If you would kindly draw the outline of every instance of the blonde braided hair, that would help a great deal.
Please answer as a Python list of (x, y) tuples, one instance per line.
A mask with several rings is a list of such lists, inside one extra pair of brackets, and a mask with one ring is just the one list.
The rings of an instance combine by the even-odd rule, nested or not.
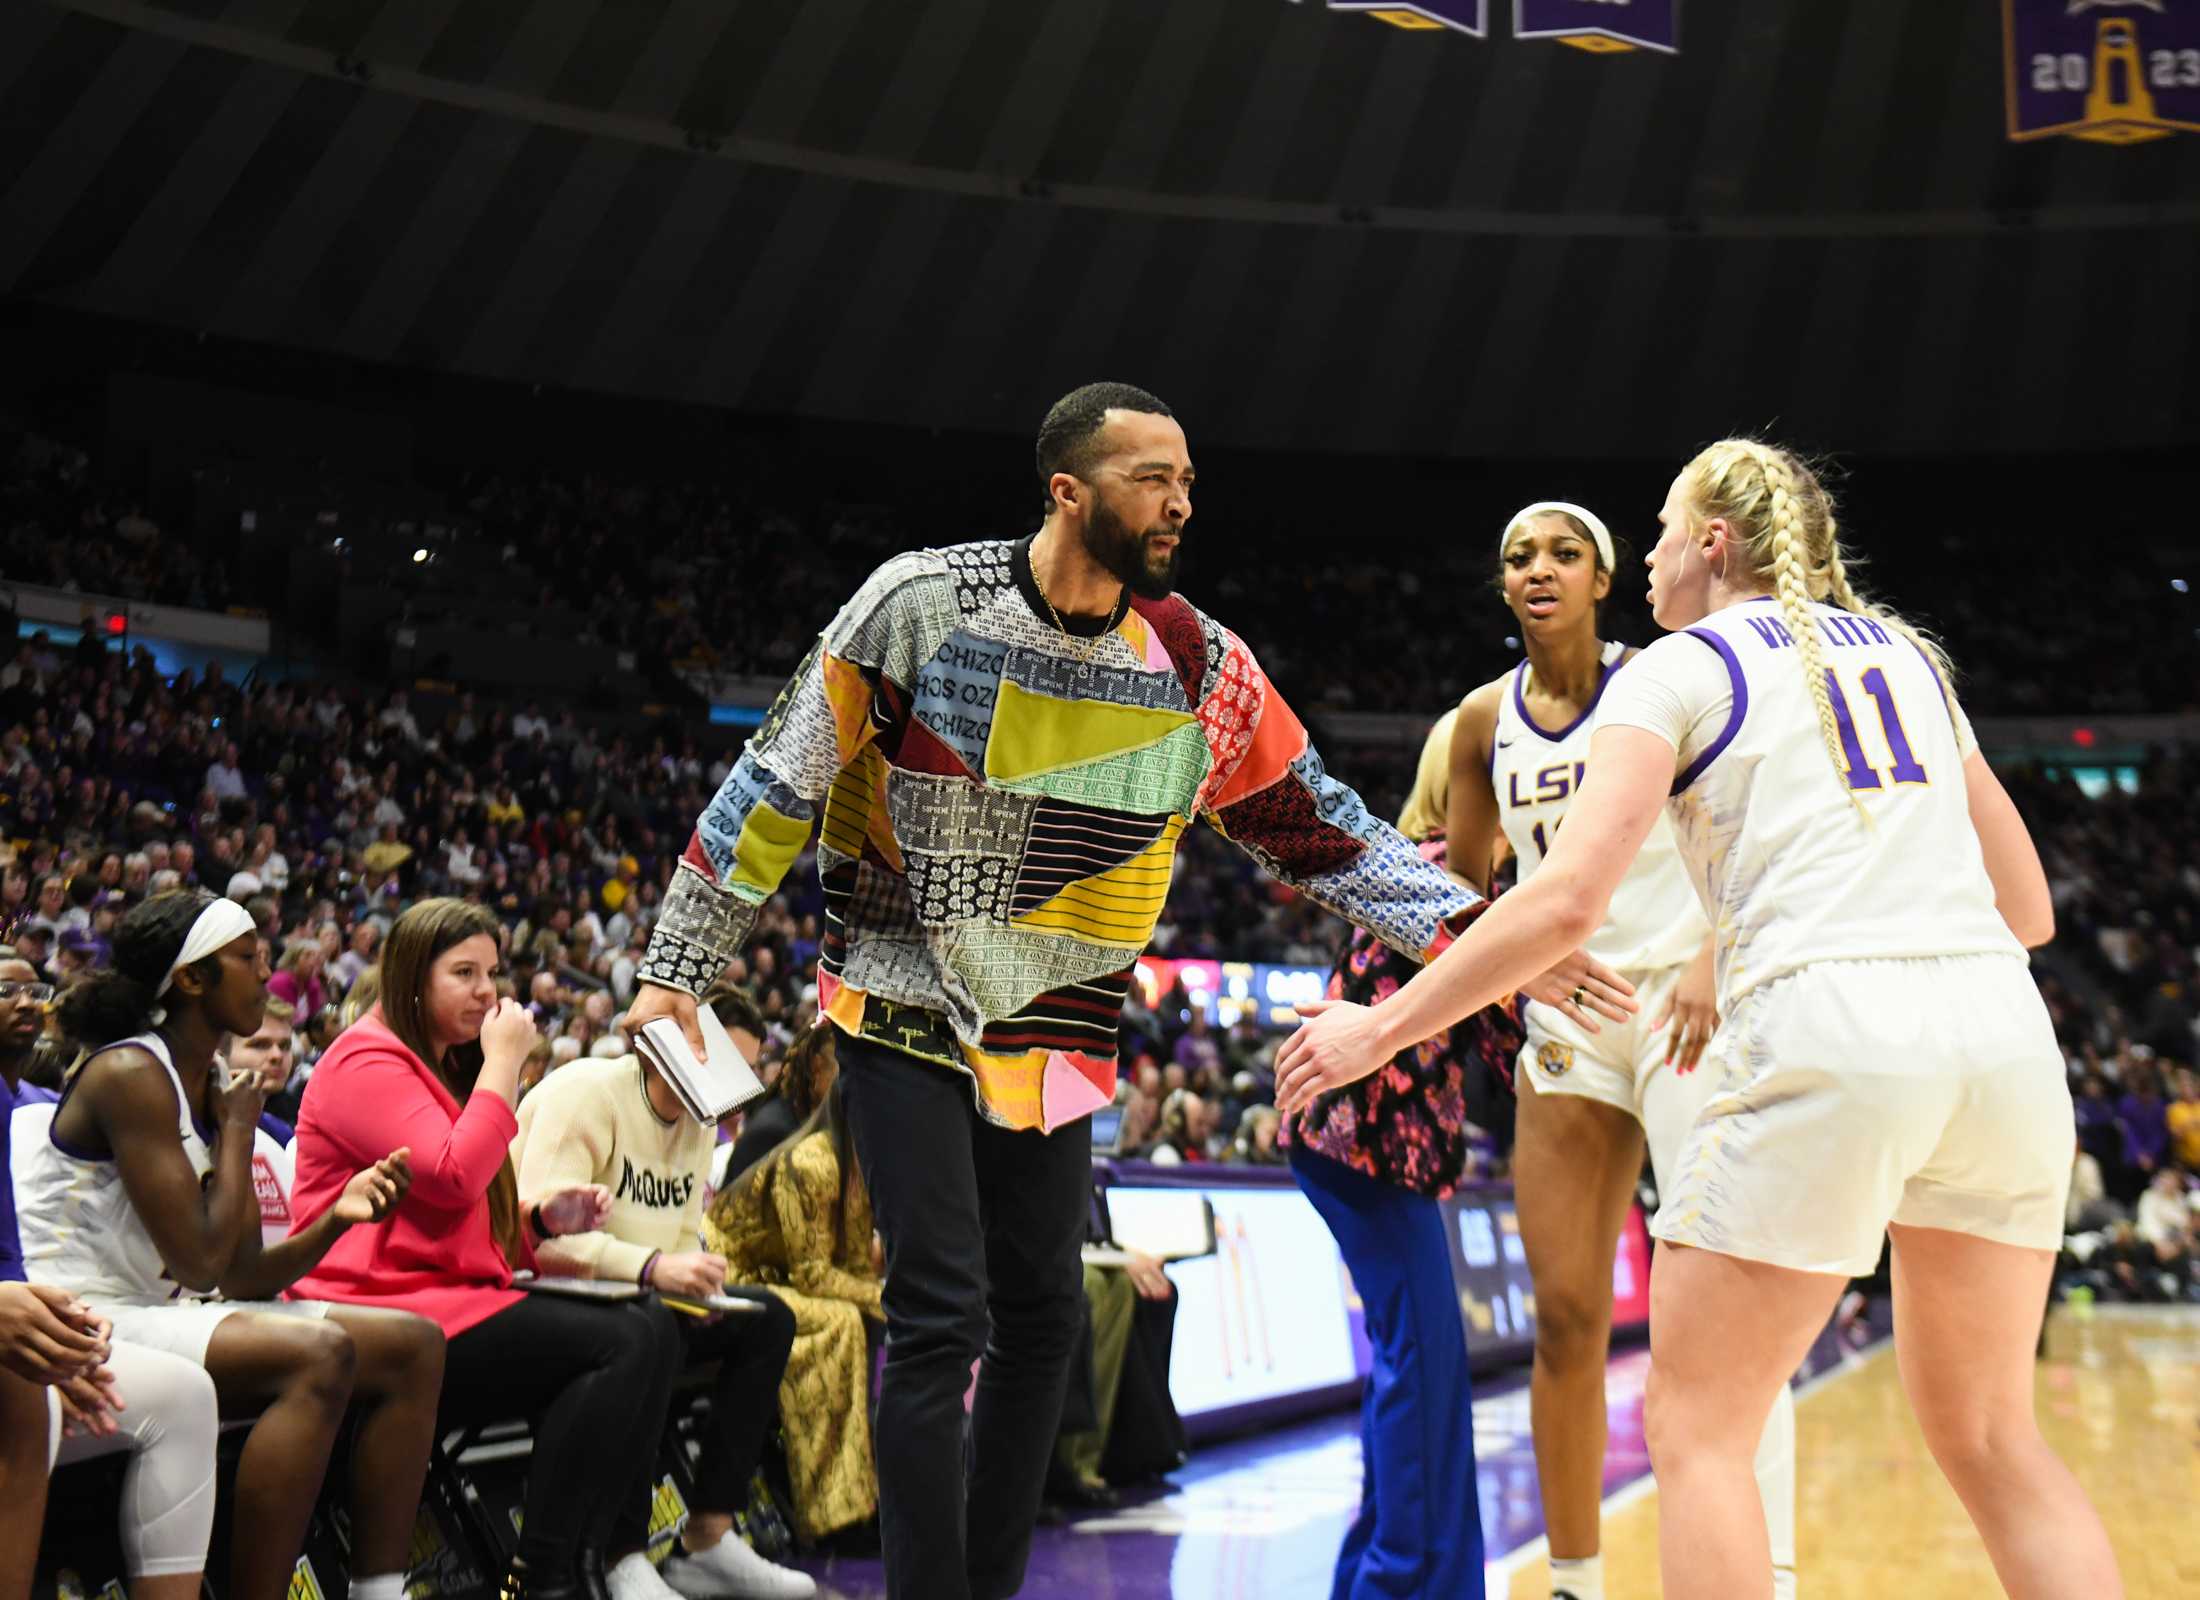
[(1845, 555), (1840, 545), (1829, 498), (1826, 504), (1827, 565), (1829, 577), (1828, 596), (1833, 604), (1851, 613), (1869, 617), (1908, 638), (1924, 655), (1939, 676), (1944, 695), (1952, 693), (1954, 667), (1937, 639), (1855, 588), (1849, 580)]
[(1795, 646), (1824, 745), (1845, 794), (1869, 821), (1861, 800), (1849, 784), (1849, 766), (1827, 672), (1824, 640), (1812, 602), (1825, 601), (1899, 629), (1918, 643), (1939, 670), (1946, 671), (1938, 648), (1895, 615), (1862, 599), (1849, 583), (1830, 498), (1816, 474), (1798, 456), (1752, 438), (1722, 439), (1699, 454), (1687, 469), (1696, 509), (1704, 516), (1725, 518), (1733, 532), (1732, 548), (1753, 574), (1768, 578)]

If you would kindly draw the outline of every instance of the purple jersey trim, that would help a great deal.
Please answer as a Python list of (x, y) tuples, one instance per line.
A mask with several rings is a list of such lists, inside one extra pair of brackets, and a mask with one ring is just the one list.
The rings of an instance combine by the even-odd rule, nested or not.
[(1561, 742), (1592, 715), (1618, 663), (1606, 663), (1602, 665), (1598, 684), (1590, 700), (1574, 720), (1555, 733), (1547, 731), (1537, 724), (1525, 705), (1523, 687), (1527, 663), (1515, 668), (1513, 680), (1513, 696), (1517, 714), (1530, 731), (1550, 742)]
[(1918, 653), (1940, 693), (1944, 706), (1950, 717), (1952, 731), (1957, 731), (1960, 748), (1960, 732), (1956, 723), (1955, 702), (1939, 670), (1928, 653), (1915, 637), (1903, 631), (1902, 636)]
[(1685, 633), (1712, 647), (1723, 660), (1730, 679), (1732, 691), (1732, 705), (1724, 727), (1713, 743), (1675, 777), (1670, 795), (1678, 795), (1687, 789), (1725, 749), (1739, 731), (1748, 709), (1748, 694), (1745, 676), (1731, 647), (1720, 635), (1707, 629), (1690, 628)]

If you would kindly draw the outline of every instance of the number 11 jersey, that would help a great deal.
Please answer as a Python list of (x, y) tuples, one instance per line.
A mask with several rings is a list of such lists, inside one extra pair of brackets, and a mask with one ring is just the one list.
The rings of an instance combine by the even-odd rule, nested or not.
[(1826, 749), (1793, 638), (1775, 599), (1762, 597), (1726, 608), (1648, 647), (1606, 689), (1598, 721), (1656, 732), (1676, 749), (1676, 777), (1668, 810), (1686, 867), (1714, 927), (1721, 1010), (1729, 1015), (1743, 994), (1814, 962), (2024, 952), (1999, 914), (1969, 809), (1962, 763), (1977, 747), (1969, 723), (1920, 647), (1894, 627), (1823, 604), (1814, 606), (1842, 752), (1838, 769)]

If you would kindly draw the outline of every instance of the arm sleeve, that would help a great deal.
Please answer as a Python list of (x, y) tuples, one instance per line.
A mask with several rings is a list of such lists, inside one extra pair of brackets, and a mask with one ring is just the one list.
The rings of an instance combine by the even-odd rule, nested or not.
[[(520, 1136), (513, 1147), (520, 1195), (539, 1196), (570, 1186), (608, 1181), (615, 1138), (614, 1112), (584, 1079), (569, 1087), (555, 1074), (527, 1096), (520, 1120)], [(556, 1275), (635, 1281), (652, 1251), (621, 1239), (607, 1230), (562, 1236), (535, 1243), (535, 1254), (543, 1269)]]
[(387, 1050), (363, 1050), (346, 1065), (339, 1139), (355, 1162), (368, 1163), (400, 1147), (410, 1148), (411, 1194), (439, 1209), (460, 1210), (483, 1198), (501, 1168), (518, 1125), (512, 1109), (498, 1094), (473, 1094), (454, 1121), (408, 1061)]
[(1209, 622), (1218, 634), (1219, 666), (1207, 676), (1198, 713), (1216, 760), (1198, 801), (1204, 820), (1248, 853), (1267, 872), (1411, 958), (1424, 961), (1441, 951), (1478, 897), (1421, 855), (1410, 841), (1370, 813), (1356, 792), (1328, 774), (1304, 727), (1239, 639)]
[(689, 1165), (695, 1179), (681, 1217), (675, 1248), (679, 1252), (699, 1252), (706, 1248), (701, 1235), (702, 1216), (708, 1195), (712, 1156), (715, 1149), (715, 1130), (707, 1124), (699, 1128), (693, 1158)]
[(876, 1316), (881, 1308), (882, 1286), (878, 1280), (848, 1271), (837, 1264), (837, 1240), (833, 1237), (832, 1219), (839, 1168), (827, 1153), (821, 1160), (806, 1141), (781, 1164), (772, 1181), (772, 1200), (785, 1244), (790, 1282), (799, 1290), (819, 1297), (850, 1301)]
[(880, 567), (832, 622), (780, 695), (702, 815), (669, 887), (639, 975), (645, 981), (700, 995), (739, 952), (764, 901), (775, 891), (805, 844), (832, 782), (886, 729), (896, 724), (908, 703), (907, 686), (957, 623), (953, 584), (943, 559), (920, 551)]
[(1676, 768), (1686, 777), (1700, 758), (1723, 743), (1722, 734), (1730, 736), (1736, 707), (1735, 674), (1725, 647), (1711, 635), (1688, 632), (1669, 635), (1644, 650), (1613, 675), (1598, 705), (1598, 727), (1629, 726), (1653, 733), (1676, 749)]

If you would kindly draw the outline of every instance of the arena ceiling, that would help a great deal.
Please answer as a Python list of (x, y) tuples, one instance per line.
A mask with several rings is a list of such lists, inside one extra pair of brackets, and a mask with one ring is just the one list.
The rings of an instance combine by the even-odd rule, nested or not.
[(2123, 146), (2005, 137), (2000, 7), (1682, 0), (1680, 52), (1600, 55), (1510, 36), (1503, 0), (1488, 38), (1401, 29), (1308, 0), (11, 0), (0, 8), (0, 291), (30, 300), (428, 368), (805, 415), (1027, 431), (1054, 393), (1096, 375), (1153, 386), (1192, 422), (1195, 442), (1471, 456), (1667, 454), (1737, 425), (1858, 452), (2169, 446), (2200, 440), (2200, 134)]

